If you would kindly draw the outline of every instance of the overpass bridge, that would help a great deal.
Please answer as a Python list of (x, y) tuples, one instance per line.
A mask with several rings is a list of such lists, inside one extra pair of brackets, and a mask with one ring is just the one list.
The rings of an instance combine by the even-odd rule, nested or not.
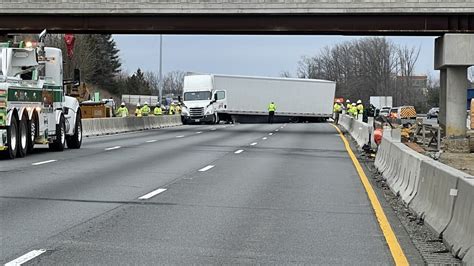
[(322, 34), (395, 35), (440, 35), (444, 33), (459, 33), (474, 32), (474, 0), (452, 0), (448, 1), (430, 0), (259, 0), (90, 0), (86, 1), (68, 0), (9, 0), (0, 2), (0, 32), (35, 32), (47, 28), (55, 32), (136, 33), (198, 33), (273, 34)]

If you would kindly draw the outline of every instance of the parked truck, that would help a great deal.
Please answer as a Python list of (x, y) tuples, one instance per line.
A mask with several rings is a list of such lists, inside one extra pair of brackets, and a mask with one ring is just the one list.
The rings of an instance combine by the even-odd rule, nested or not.
[(32, 151), (35, 144), (48, 144), (51, 150), (63, 151), (67, 142), (68, 148), (76, 149), (80, 148), (82, 141), (82, 127), (79, 103), (76, 98), (66, 96), (65, 84), (79, 85), (79, 76), (75, 77), (73, 81), (63, 79), (63, 61), (61, 49), (49, 47), (44, 47), (43, 41), (47, 31), (43, 31), (40, 35), (37, 43), (28, 42), (24, 45), (18, 45), (10, 43), (0, 43), (0, 150), (12, 159), (16, 157), (24, 157), (27, 153)]
[(198, 75), (188, 75), (184, 78), (182, 119), (184, 123), (198, 123), (202, 122), (217, 123), (222, 120), (236, 122), (265, 122), (268, 114), (267, 108), (270, 102), (274, 102), (277, 107), (275, 114), (275, 121), (310, 121), (323, 120), (332, 117), (332, 112), (336, 83), (332, 81), (309, 79), (281, 78), (222, 75), (214, 74)]

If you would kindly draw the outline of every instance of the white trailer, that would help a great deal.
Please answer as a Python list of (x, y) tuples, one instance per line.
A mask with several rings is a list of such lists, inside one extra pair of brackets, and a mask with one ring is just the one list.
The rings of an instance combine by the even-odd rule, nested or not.
[(370, 96), (370, 104), (371, 104), (377, 108), (375, 109), (382, 109), (382, 107), (391, 107), (393, 106), (392, 101), (392, 96)]
[(183, 122), (216, 122), (220, 120), (245, 121), (253, 122), (264, 121), (268, 114), (267, 106), (273, 101), (277, 107), (275, 114), (275, 119), (280, 121), (323, 120), (331, 117), (335, 93), (336, 83), (332, 81), (309, 79), (280, 78), (222, 75), (210, 74), (208, 75), (189, 75), (185, 77), (183, 92), (183, 102), (185, 107), (182, 112)]

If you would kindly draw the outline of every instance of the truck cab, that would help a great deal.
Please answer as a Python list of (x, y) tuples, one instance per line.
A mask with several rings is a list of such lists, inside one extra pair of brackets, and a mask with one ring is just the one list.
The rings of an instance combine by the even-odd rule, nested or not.
[(191, 75), (184, 78), (184, 82), (182, 102), (182, 110), (181, 115), (183, 124), (198, 123), (205, 123), (214, 124), (220, 122), (219, 112), (227, 108), (227, 104), (226, 91), (214, 88), (213, 83), (212, 75)]

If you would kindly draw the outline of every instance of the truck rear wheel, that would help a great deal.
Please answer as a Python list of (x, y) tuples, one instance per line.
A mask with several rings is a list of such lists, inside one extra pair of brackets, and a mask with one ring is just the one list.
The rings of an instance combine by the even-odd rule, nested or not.
[(72, 136), (66, 136), (66, 140), (68, 148), (71, 149), (78, 149), (81, 147), (82, 141), (82, 136), (83, 138), (82, 131), (82, 125), (81, 116), (79, 112), (78, 112), (76, 116), (76, 119), (74, 133)]
[(33, 150), (35, 143), (36, 138), (38, 135), (38, 115), (35, 113), (34, 113), (32, 118), (30, 122), (28, 127), (29, 131), (28, 137), (29, 135), (28, 142), (28, 151), (30, 154)]
[(52, 144), (51, 142), (49, 145), (50, 150), (55, 151), (63, 151), (65, 147), (66, 143), (65, 142), (65, 134), (66, 132), (65, 127), (65, 123), (64, 116), (61, 115), (60, 121), (59, 124), (56, 125), (56, 134), (55, 139)]
[(27, 116), (23, 116), (19, 123), (18, 138), (18, 150), (17, 157), (21, 158), (26, 156), (28, 147), (28, 120)]
[(7, 143), (8, 147), (7, 151), (7, 155), (10, 159), (14, 159), (15, 158), (17, 154), (18, 142), (18, 131), (17, 120), (14, 115), (11, 119), (11, 121), (10, 125), (7, 129)]

